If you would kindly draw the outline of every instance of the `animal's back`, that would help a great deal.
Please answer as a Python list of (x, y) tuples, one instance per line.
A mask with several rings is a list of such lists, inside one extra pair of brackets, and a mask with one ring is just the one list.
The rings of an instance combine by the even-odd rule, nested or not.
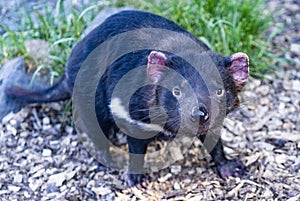
[(183, 29), (178, 25), (172, 21), (158, 15), (143, 11), (123, 11), (113, 15), (108, 18), (100, 25), (91, 32), (81, 41), (75, 46), (71, 54), (68, 62), (66, 68), (67, 82), (70, 87), (70, 90), (72, 90), (76, 76), (82, 64), (91, 52), (97, 48), (100, 44), (114, 36), (125, 32), (143, 28), (151, 28), (164, 29), (180, 33), (182, 33), (198, 43), (200, 43), (204, 50), (209, 50), (209, 48), (195, 37), (191, 34)]
[[(142, 28), (153, 28), (164, 29), (177, 32), (182, 33), (189, 37), (198, 43), (200, 43), (204, 50), (208, 50), (209, 49), (195, 37), (173, 22), (158, 15), (143, 11), (134, 11), (122, 11), (107, 18), (102, 24), (97, 27), (75, 45), (67, 62), (64, 74), (55, 85), (43, 90), (30, 90), (17, 86), (9, 87), (6, 91), (7, 96), (12, 98), (24, 104), (50, 102), (64, 100), (71, 97), (76, 77), (83, 63), (87, 58), (100, 44), (114, 36), (129, 31), (131, 31)], [(141, 38), (139, 42), (144, 42)], [(160, 40), (159, 38), (154, 40)]]

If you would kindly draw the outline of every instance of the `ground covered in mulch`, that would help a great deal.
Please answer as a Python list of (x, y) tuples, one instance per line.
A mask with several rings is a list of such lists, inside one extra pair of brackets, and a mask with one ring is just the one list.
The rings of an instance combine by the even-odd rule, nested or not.
[(274, 53), (283, 58), (279, 61), (274, 61), (275, 73), (267, 76), (262, 80), (251, 78), (241, 95), (241, 107), (226, 118), (222, 134), (222, 138), (226, 146), (225, 151), (230, 158), (238, 157), (247, 165), (248, 173), (243, 179), (232, 178), (224, 181), (216, 173), (213, 163), (209, 157), (205, 159), (199, 160), (199, 142), (195, 142), (183, 159), (178, 161), (169, 167), (158, 172), (149, 174), (149, 181), (145, 187), (128, 188), (124, 185), (121, 172), (103, 168), (86, 150), (76, 134), (71, 118), (72, 114), (64, 109), (69, 102), (34, 105), (24, 108), (18, 114), (10, 114), (4, 118), (0, 127), (0, 200), (138, 200), (284, 200), (295, 201), (300, 199), (300, 120), (299, 116), (300, 100), (300, 6), (296, 1), (284, 0), (280, 1), (269, 1), (270, 10), (278, 10), (281, 14), (276, 16), (276, 24), (271, 28), (275, 30), (283, 25), (283, 31), (274, 38), (272, 44)]

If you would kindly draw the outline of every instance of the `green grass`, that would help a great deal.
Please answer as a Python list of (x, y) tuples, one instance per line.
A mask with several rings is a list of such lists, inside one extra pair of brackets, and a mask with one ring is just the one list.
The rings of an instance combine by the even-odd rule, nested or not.
[[(46, 7), (42, 10), (33, 10), (36, 20), (34, 20), (32, 15), (30, 15), (24, 11), (25, 16), (21, 23), (17, 31), (16, 30), (12, 31), (8, 29), (5, 25), (0, 25), (6, 31), (0, 38), (0, 64), (11, 58), (18, 56), (22, 56), (25, 57), (26, 61), (32, 65), (36, 65), (37, 71), (47, 68), (54, 74), (60, 75), (66, 63), (68, 57), (74, 44), (80, 39), (81, 34), (87, 26), (100, 10), (101, 6), (97, 5), (91, 6), (87, 8), (78, 8), (73, 6), (70, 13), (66, 13), (63, 4), (63, 0), (58, 0), (54, 10)], [(42, 39), (48, 42), (50, 50), (50, 60), (49, 64), (40, 64), (28, 55), (24, 42), (30, 39)]]
[[(270, 42), (275, 33), (266, 37), (266, 30), (272, 23), (272, 17), (265, 13), (265, 0), (172, 0), (165, 1), (161, 0), (115, 0), (110, 2), (112, 6), (134, 6), (139, 9), (149, 10), (166, 17), (174, 21), (195, 35), (212, 49), (223, 55), (229, 55), (235, 52), (244, 52), (249, 55), (251, 64), (251, 75), (258, 77), (263, 77), (263, 75), (272, 71), (272, 61), (274, 57), (269, 50)], [(0, 39), (0, 47), (2, 51), (0, 55), (0, 62), (16, 56), (24, 56), (29, 60), (24, 44), (25, 39), (36, 38), (44, 39), (51, 44), (51, 62), (48, 67), (50, 69), (61, 74), (63, 68), (74, 43), (78, 41), (81, 34), (87, 25), (99, 10), (102, 6), (94, 6), (84, 9), (80, 9), (73, 7), (71, 14), (66, 15), (61, 0), (57, 3), (55, 11), (47, 11), (43, 14), (36, 12), (38, 19), (38, 27), (33, 23), (33, 19), (27, 14), (22, 31), (16, 32), (7, 31)]]
[(229, 55), (235, 52), (246, 52), (250, 58), (250, 66), (251, 74), (256, 77), (262, 77), (267, 73), (274, 71), (272, 64), (275, 56), (270, 51), (270, 42), (276, 33), (272, 33), (270, 36), (266, 36), (266, 29), (273, 23), (271, 15), (266, 13), (266, 7), (265, 0), (178, 0), (169, 1), (157, 0), (142, 0), (136, 1), (132, 0), (125, 3), (118, 0), (114, 3), (120, 6), (129, 5), (133, 5), (139, 8), (148, 10), (166, 17), (176, 22), (184, 28), (195, 35), (212, 49), (224, 55)]

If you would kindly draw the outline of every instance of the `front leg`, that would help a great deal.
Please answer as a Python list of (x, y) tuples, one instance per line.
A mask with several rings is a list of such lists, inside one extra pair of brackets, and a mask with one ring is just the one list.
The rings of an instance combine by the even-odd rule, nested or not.
[(130, 155), (129, 159), (128, 172), (125, 176), (125, 180), (128, 186), (130, 187), (134, 186), (143, 182), (144, 176), (142, 173), (144, 168), (144, 157), (146, 153), (148, 144), (149, 144), (149, 140), (145, 139), (138, 139), (128, 136), (127, 137), (127, 141), (129, 148)]
[(218, 172), (220, 176), (224, 179), (225, 179), (231, 176), (236, 177), (242, 177), (246, 172), (246, 168), (242, 162), (240, 160), (236, 159), (228, 160), (225, 156), (222, 142), (220, 136), (213, 134), (206, 134), (208, 135), (203, 135), (199, 136), (199, 138), (210, 153), (211, 156), (217, 167)]

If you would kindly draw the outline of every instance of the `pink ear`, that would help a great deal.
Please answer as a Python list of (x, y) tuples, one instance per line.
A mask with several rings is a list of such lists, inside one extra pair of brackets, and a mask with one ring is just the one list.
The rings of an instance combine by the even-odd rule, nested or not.
[(161, 78), (163, 75), (163, 70), (165, 69), (165, 65), (167, 60), (167, 56), (164, 53), (156, 51), (152, 51), (149, 55), (148, 57), (147, 70), (147, 74), (150, 79), (153, 83), (157, 83)]
[(244, 53), (243, 53), (239, 52), (241, 53), (236, 53), (232, 55), (229, 57), (230, 61), (230, 65), (227, 68), (227, 70), (231, 73), (234, 80), (238, 87), (240, 87), (244, 85), (249, 75), (249, 60), (248, 56)]

